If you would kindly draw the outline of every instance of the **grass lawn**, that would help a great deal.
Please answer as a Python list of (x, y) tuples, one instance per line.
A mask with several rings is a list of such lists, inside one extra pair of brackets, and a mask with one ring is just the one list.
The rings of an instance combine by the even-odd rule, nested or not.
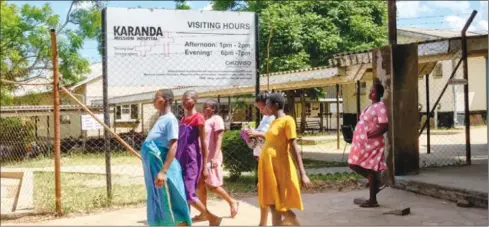
[[(115, 174), (112, 178), (113, 182), (113, 197), (111, 206), (107, 199), (105, 179), (105, 175), (89, 174), (63, 173), (61, 178), (62, 198), (62, 207), (65, 214), (72, 213), (89, 212), (101, 208), (113, 206), (117, 207), (135, 204), (145, 203), (146, 197), (146, 191), (144, 185), (144, 181), (142, 177), (119, 176)], [(320, 174), (309, 176), (315, 187), (307, 189), (303, 189), (303, 193), (309, 193), (322, 192), (330, 190), (353, 190), (361, 188), (357, 182), (360, 176), (356, 174), (331, 174), (325, 175)], [(34, 176), (34, 206), (36, 211), (41, 212), (54, 212), (55, 208), (55, 196), (54, 173), (45, 173), (37, 172)], [(254, 176), (245, 175), (233, 182), (226, 178), (225, 188), (236, 198), (252, 196), (256, 196), (255, 187), (255, 180)], [(209, 196), (214, 199), (216, 197), (211, 192)]]
[[(94, 165), (105, 166), (105, 158), (104, 154), (90, 154), (74, 153), (70, 155), (62, 155), (61, 162), (61, 166), (73, 166)], [(7, 168), (35, 168), (52, 167), (54, 164), (53, 158), (43, 157), (32, 159), (28, 159), (18, 162), (2, 163), (2, 167)], [(127, 153), (116, 152), (111, 155), (111, 161), (112, 165), (132, 165), (141, 166), (141, 161), (137, 158)], [(337, 162), (331, 162), (308, 159), (303, 159), (304, 164), (306, 168), (322, 168), (329, 167), (346, 166), (346, 164)]]
[[(100, 153), (94, 154), (71, 153), (69, 154), (62, 154), (61, 161), (61, 166), (91, 165), (98, 165), (105, 166), (105, 155)], [(39, 157), (31, 159), (24, 159), (23, 161), (2, 163), (2, 167), (7, 168), (33, 168), (52, 167), (54, 164), (53, 157)], [(115, 152), (111, 154), (111, 161), (112, 165), (141, 165), (141, 161), (136, 157), (125, 151), (123, 152)]]
[(309, 169), (327, 168), (330, 167), (344, 167), (348, 166), (347, 162), (338, 162), (324, 161), (311, 159), (303, 158), (303, 162), (304, 168)]

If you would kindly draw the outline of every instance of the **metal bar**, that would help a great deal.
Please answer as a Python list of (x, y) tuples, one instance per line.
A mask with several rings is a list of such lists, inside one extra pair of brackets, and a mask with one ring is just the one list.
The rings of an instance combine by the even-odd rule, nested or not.
[[(430, 112), (430, 116), (435, 110), (436, 106), (438, 106), (439, 103), (447, 88), (449, 84), (448, 84), (450, 79), (451, 79), (454, 77), (456, 72), (462, 61), (462, 59), (460, 59), (456, 66), (452, 72), (452, 73), (449, 79), (442, 90), (437, 100), (433, 106)], [(424, 130), (426, 126), (426, 122), (424, 122), (424, 123), (420, 130), (419, 135), (420, 136)]]
[(465, 126), (466, 148), (466, 162), (469, 166), (471, 163), (471, 150), (470, 127), (470, 119), (469, 100), (468, 91), (469, 93), (468, 72), (468, 64), (467, 45), (467, 41), (466, 32), (473, 20), (477, 14), (477, 10), (473, 10), (471, 15), (465, 25), (462, 31), (462, 58), (464, 63), (463, 68), (463, 73), (464, 79), (468, 82), (464, 86), (464, 116)]
[(218, 112), (217, 114), (222, 117), (224, 117), (222, 115), (221, 106), (220, 99), (220, 95), (218, 95), (217, 98)]
[(337, 149), (340, 149), (340, 132), (339, 119), (340, 115), (339, 106), (339, 84), (336, 84), (336, 116), (337, 114), (336, 118), (337, 122), (336, 120), (337, 126), (336, 124), (337, 132)]
[[(255, 97), (259, 96), (260, 90), (260, 68), (259, 49), (259, 21), (258, 14), (255, 13), (255, 57), (256, 63), (255, 61), (256, 67), (256, 78), (255, 93)], [(261, 116), (260, 110), (258, 108), (254, 108), (256, 109), (256, 126), (257, 128), (260, 122)], [(231, 106), (228, 107), (231, 108)]]
[[(232, 111), (231, 100), (231, 96), (228, 96), (228, 116), (229, 126), (229, 130), (231, 130), (232, 118)], [(258, 125), (257, 126), (258, 128)]]
[(430, 103), (430, 99), (429, 80), (429, 74), (427, 74), (425, 75), (426, 89), (426, 118), (428, 123), (427, 132), (427, 153), (430, 154), (430, 127), (430, 116), (431, 116), (429, 111)]
[(116, 123), (117, 117), (117, 105), (114, 105), (113, 109), (114, 107), (113, 115), (114, 113), (113, 120), (114, 124), (113, 125), (113, 129), (116, 134), (117, 132), (117, 128), (115, 127), (117, 127)]
[(357, 95), (356, 100), (357, 116), (357, 122), (358, 122), (360, 118), (360, 114), (361, 110), (360, 111), (361, 106), (359, 105), (361, 105), (360, 88), (360, 81), (357, 81), (356, 84), (356, 89)]
[[(103, 8), (102, 13), (102, 30), (103, 34), (102, 36), (103, 42), (102, 40), (103, 46), (102, 54), (103, 58), (102, 60), (103, 72), (103, 96), (104, 118), (104, 123), (110, 128), (110, 109), (108, 99), (108, 91), (107, 58), (107, 42), (106, 38), (107, 30), (107, 23), (106, 19), (107, 10)], [(110, 205), (112, 197), (112, 190), (111, 171), (110, 138), (108, 134), (109, 130), (104, 130), (105, 144), (105, 157), (106, 179), (106, 183), (107, 197)]]
[(61, 182), (60, 159), (61, 158), (60, 151), (61, 144), (60, 143), (60, 108), (59, 85), (58, 62), (58, 55), (57, 44), (56, 33), (55, 29), (51, 29), (50, 33), (51, 39), (52, 62), (53, 66), (53, 110), (54, 132), (54, 139), (53, 148), (54, 152), (55, 172), (55, 197), (56, 195), (55, 209), (57, 214), (60, 215), (62, 214), (61, 199)]
[[(141, 121), (141, 133), (144, 134), (144, 103), (141, 103), (140, 105), (141, 107), (139, 108), (141, 108), (140, 112), (141, 116), (140, 115)], [(114, 127), (115, 125), (115, 119), (114, 121)], [(114, 114), (115, 116), (115, 112), (114, 110)], [(171, 107), (171, 102), (170, 105)]]

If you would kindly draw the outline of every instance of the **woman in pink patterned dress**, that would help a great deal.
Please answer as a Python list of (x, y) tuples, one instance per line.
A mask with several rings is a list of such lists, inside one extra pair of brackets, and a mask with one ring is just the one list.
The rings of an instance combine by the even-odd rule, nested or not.
[(379, 205), (376, 198), (377, 193), (381, 190), (380, 188), (382, 183), (380, 175), (381, 171), (385, 170), (387, 167), (384, 161), (384, 140), (383, 135), (387, 132), (388, 126), (388, 121), (386, 108), (383, 102), (381, 102), (381, 97), (383, 96), (384, 90), (383, 86), (378, 82), (374, 82), (374, 84), (370, 90), (369, 98), (373, 103), (364, 109), (360, 116), (359, 122), (357, 123), (353, 137), (352, 145), (348, 160), (349, 167), (359, 174), (368, 179), (369, 185), (369, 198), (367, 201), (360, 205), (360, 207), (378, 207)]

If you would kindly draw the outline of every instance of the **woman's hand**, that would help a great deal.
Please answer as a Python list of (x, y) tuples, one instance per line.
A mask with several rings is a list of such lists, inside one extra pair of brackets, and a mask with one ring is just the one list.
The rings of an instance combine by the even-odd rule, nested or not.
[(157, 174), (155, 181), (154, 181), (156, 189), (157, 188), (162, 188), (166, 181), (167, 177), (165, 172), (161, 171)]
[(373, 137), (371, 132), (369, 130), (366, 135), (367, 135), (367, 139), (372, 139)]
[(246, 129), (246, 134), (250, 137), (256, 137), (256, 131), (252, 129), (248, 129), (247, 131)]
[(313, 185), (312, 183), (306, 174), (302, 174), (301, 177), (301, 182), (303, 187), (308, 188), (312, 187)]
[(209, 175), (207, 168), (204, 168), (202, 171), (202, 175), (204, 180), (208, 180), (207, 179)]
[(217, 161), (213, 160), (211, 160), (211, 168), (213, 168), (213, 169), (218, 167), (219, 165), (219, 163)]

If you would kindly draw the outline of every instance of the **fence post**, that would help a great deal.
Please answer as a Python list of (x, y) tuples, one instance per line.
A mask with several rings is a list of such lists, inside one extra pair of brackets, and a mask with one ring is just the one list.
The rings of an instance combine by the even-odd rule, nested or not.
[(50, 33), (51, 37), (52, 65), (53, 63), (53, 111), (54, 133), (54, 142), (53, 144), (55, 168), (55, 194), (56, 198), (55, 207), (57, 216), (62, 214), (61, 199), (61, 190), (60, 151), (60, 110), (59, 87), (58, 62), (57, 43), (56, 37), (56, 33), (55, 29), (51, 29)]
[(339, 151), (340, 147), (340, 123), (339, 119), (340, 115), (339, 108), (339, 84), (336, 84), (336, 114), (337, 122), (336, 120), (337, 136), (337, 148)]
[(361, 90), (361, 85), (359, 80), (357, 80), (356, 85), (356, 94), (357, 92), (356, 101), (357, 117), (357, 124), (360, 120), (361, 104), (361, 98), (360, 94)]
[(430, 118), (431, 114), (430, 109), (430, 97), (429, 92), (430, 94), (429, 85), (429, 74), (427, 74), (425, 75), (426, 89), (426, 108), (427, 126), (427, 153), (430, 154)]
[(462, 57), (464, 65), (463, 68), (463, 75), (466, 82), (464, 86), (464, 116), (465, 126), (466, 148), (466, 162), (469, 166), (471, 163), (471, 153), (470, 130), (470, 120), (469, 101), (468, 92), (469, 92), (468, 69), (468, 62), (467, 45), (466, 32), (470, 24), (471, 24), (478, 11), (474, 10), (468, 20), (462, 31)]
[[(259, 96), (260, 90), (260, 73), (259, 44), (259, 21), (258, 14), (255, 14), (255, 47), (256, 71), (255, 97)], [(260, 110), (258, 108), (254, 108), (256, 109), (256, 126), (257, 128), (260, 122), (261, 116)]]
[[(103, 38), (103, 48), (102, 52), (103, 60), (102, 67), (103, 65), (103, 99), (104, 119), (104, 123), (110, 127), (110, 109), (108, 101), (108, 91), (107, 58), (107, 41), (104, 34)], [(109, 131), (105, 129), (104, 131), (105, 143), (105, 156), (106, 178), (106, 182), (107, 196), (109, 204), (111, 203), (112, 197), (111, 169), (110, 141)], [(106, 8), (102, 12), (102, 32), (105, 34), (107, 32), (106, 19)]]

